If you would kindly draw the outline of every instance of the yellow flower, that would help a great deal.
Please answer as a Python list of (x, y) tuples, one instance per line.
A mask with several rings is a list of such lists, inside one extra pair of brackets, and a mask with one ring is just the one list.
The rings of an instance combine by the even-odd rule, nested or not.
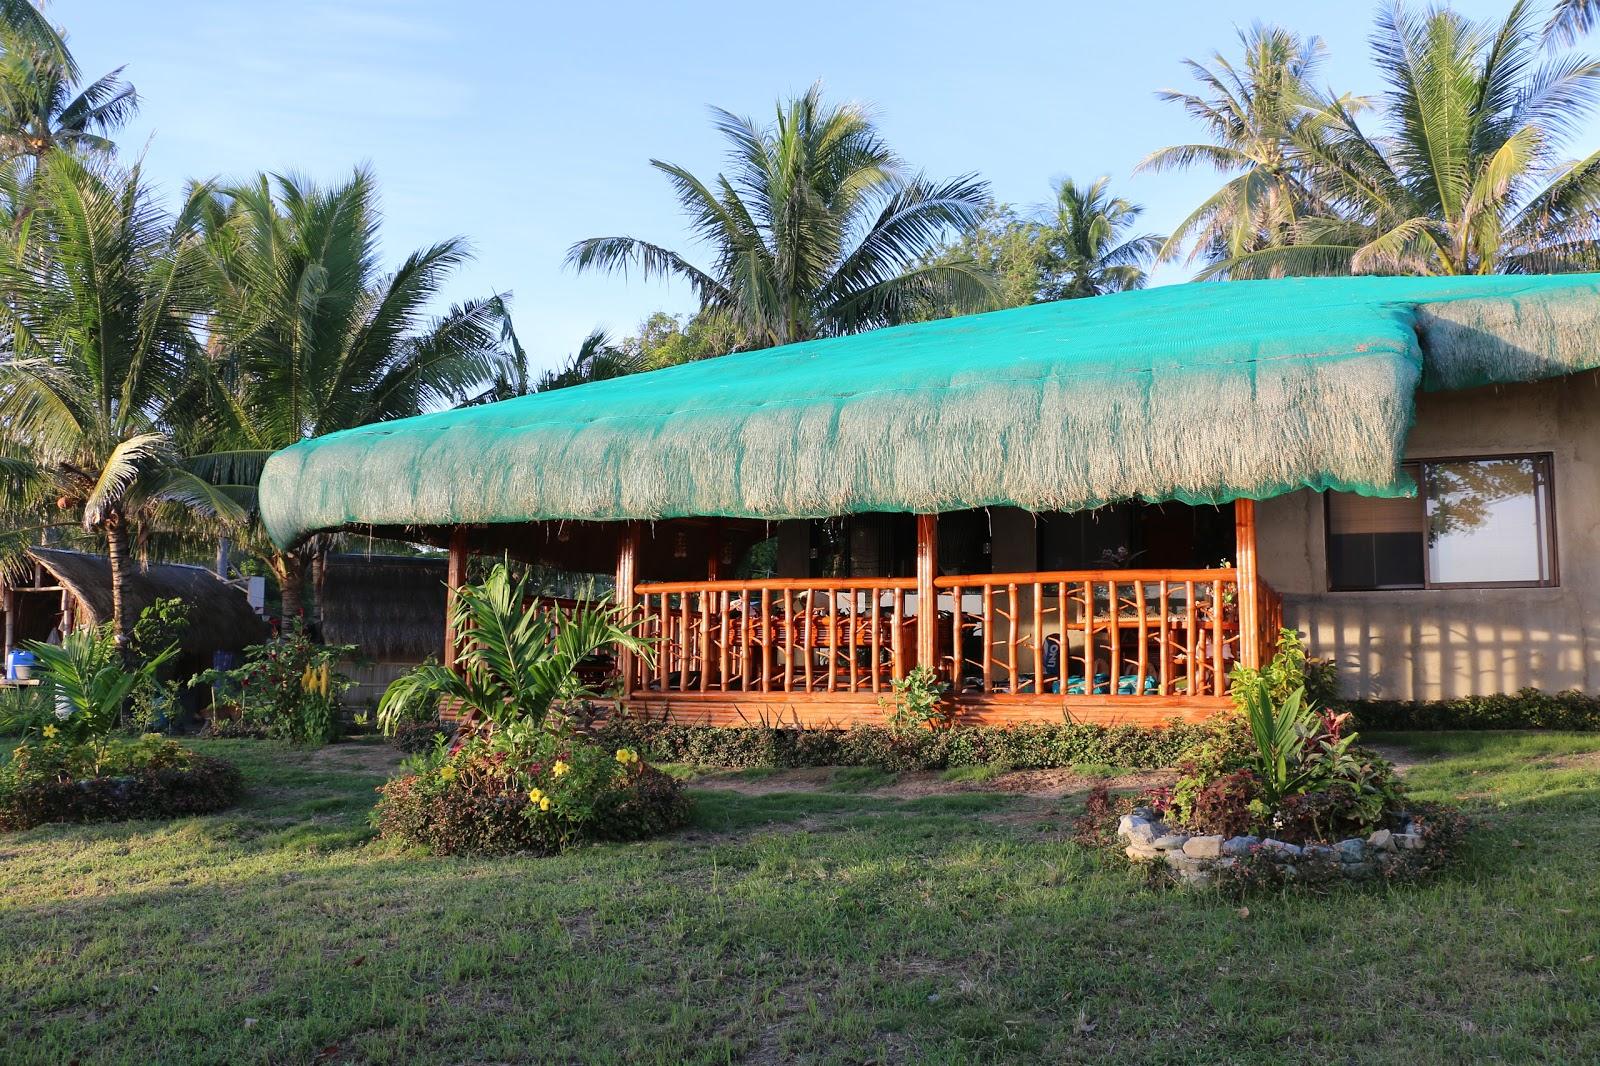
[(452, 765), (446, 764), (440, 768), (439, 775), (443, 781), (452, 781), (456, 776), (456, 768)]
[(636, 763), (640, 760), (636, 752), (631, 749), (619, 749), (616, 753), (615, 760), (620, 764), (625, 766)]
[(552, 775), (558, 779), (570, 771), (570, 765), (564, 761), (558, 759), (552, 766)]
[(537, 804), (544, 797), (544, 793), (539, 788), (534, 788), (529, 791), (528, 795), (530, 804)]
[(49, 738), (55, 737), (60, 732), (54, 724), (44, 726), (42, 732), (44, 737)]
[(551, 801), (546, 795), (539, 800), (539, 809), (542, 811), (548, 811), (551, 806)]

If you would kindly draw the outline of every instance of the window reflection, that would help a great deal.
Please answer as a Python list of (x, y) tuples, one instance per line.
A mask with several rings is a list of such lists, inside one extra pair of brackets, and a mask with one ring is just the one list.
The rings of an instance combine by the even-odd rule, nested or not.
[(1547, 583), (1553, 578), (1548, 546), (1548, 470), (1542, 456), (1424, 464), (1428, 522), (1428, 571), (1430, 584)]

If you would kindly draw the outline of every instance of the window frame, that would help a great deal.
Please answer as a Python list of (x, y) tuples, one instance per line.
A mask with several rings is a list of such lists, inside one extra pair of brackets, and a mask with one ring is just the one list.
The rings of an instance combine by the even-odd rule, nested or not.
[(1488, 453), (1410, 457), (1403, 461), (1402, 468), (1416, 467), (1417, 496), (1426, 522), (1428, 505), (1427, 484), (1422, 468), (1429, 464), (1440, 464), (1531, 459), (1544, 465), (1546, 484), (1544, 546), (1549, 562), (1549, 580), (1484, 582), (1433, 582), (1425, 526), (1422, 556), (1423, 583), (1419, 585), (1387, 586), (1380, 588), (1341, 587), (1334, 582), (1333, 537), (1331, 530), (1331, 505), (1334, 492), (1323, 492), (1323, 524), (1325, 583), (1330, 593), (1400, 593), (1460, 589), (1502, 589), (1555, 588), (1560, 586), (1559, 546), (1554, 453), (1549, 451)]

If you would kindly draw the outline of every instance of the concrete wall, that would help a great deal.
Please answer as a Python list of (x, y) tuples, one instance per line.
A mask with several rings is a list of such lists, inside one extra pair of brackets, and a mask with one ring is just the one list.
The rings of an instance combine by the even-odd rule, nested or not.
[(1286, 623), (1306, 634), (1311, 652), (1336, 662), (1345, 695), (1358, 698), (1433, 699), (1514, 691), (1528, 686), (1554, 691), (1573, 687), (1595, 692), (1600, 680), (1600, 493), (1600, 375), (1586, 374), (1547, 382), (1418, 396), (1417, 420), (1407, 446), (1407, 458), (1534, 452), (1552, 452), (1559, 588), (1328, 592), (1322, 497), (1305, 491), (1261, 503), (1257, 512), (1262, 575), (1285, 596)]

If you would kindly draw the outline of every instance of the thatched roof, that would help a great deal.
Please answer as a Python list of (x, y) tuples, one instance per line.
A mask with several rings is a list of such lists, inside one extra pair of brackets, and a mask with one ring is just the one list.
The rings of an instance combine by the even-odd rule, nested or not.
[[(178, 598), (190, 606), (190, 622), (180, 641), (183, 654), (206, 661), (217, 650), (237, 651), (269, 637), (268, 627), (250, 606), (243, 592), (219, 579), (212, 571), (195, 565), (161, 564), (135, 569), (127, 583), (125, 609), (130, 620), (157, 598)], [(112, 615), (112, 588), (109, 562), (102, 556), (56, 549), (34, 548), (27, 553), (79, 600), (90, 617), (85, 620), (94, 625), (109, 622)]]
[(447, 562), (439, 558), (385, 556), (335, 555), (328, 558), (322, 585), (322, 635), (328, 643), (357, 645), (363, 657), (386, 662), (418, 662), (441, 653), (445, 626)]
[(776, 519), (881, 511), (939, 511), (1007, 504), (1039, 511), (1081, 509), (1130, 498), (1210, 504), (1310, 487), (1395, 495), (1411, 489), (1398, 468), (1417, 390), (1551, 377), (1600, 364), (1600, 275), (1443, 278), (1367, 277), (1189, 284), (950, 319), (736, 355), (497, 403), (355, 429), (294, 445), (269, 459), (259, 493), (266, 527), (280, 545), (336, 527), (719, 516)]

